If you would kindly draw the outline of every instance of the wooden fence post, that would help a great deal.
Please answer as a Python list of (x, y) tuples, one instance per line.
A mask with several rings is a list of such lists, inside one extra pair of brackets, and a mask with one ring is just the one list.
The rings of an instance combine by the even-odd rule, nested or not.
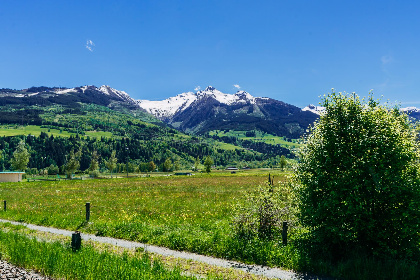
[(71, 247), (73, 251), (74, 252), (80, 249), (81, 247), (81, 237), (80, 232), (76, 231), (77, 232), (72, 233), (72, 236)]
[(288, 225), (287, 221), (284, 221), (283, 224), (282, 233), (282, 237), (283, 245), (285, 245), (286, 247), (287, 243), (287, 233)]
[(86, 222), (88, 222), (90, 218), (90, 202), (87, 202), (86, 205)]

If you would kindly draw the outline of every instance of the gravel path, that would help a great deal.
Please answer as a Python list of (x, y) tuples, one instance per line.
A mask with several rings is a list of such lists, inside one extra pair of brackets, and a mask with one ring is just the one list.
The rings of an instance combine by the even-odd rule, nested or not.
[(23, 269), (19, 268), (4, 261), (0, 260), (0, 279), (3, 280), (3, 279), (12, 280), (50, 280), (53, 278), (44, 277), (37, 274), (33, 272), (29, 272)]
[[(249, 265), (238, 262), (221, 259), (192, 253), (176, 251), (166, 248), (141, 243), (107, 237), (101, 237), (90, 234), (81, 233), (82, 240), (90, 240), (102, 243), (106, 243), (122, 247), (131, 249), (140, 247), (149, 252), (165, 256), (171, 256), (184, 259), (197, 261), (211, 265), (227, 268), (232, 268), (244, 271), (255, 275), (259, 275), (271, 278), (287, 280), (308, 280), (323, 279), (318, 277), (305, 274), (288, 271), (277, 268), (273, 268), (257, 265)], [(0, 222), (5, 223), (10, 223), (16, 225), (24, 225), (30, 229), (62, 235), (71, 237), (73, 232), (71, 231), (47, 227), (0, 219)], [(23, 279), (32, 279), (30, 278), (20, 278)], [(13, 278), (4, 278), (7, 279), (15, 279)]]

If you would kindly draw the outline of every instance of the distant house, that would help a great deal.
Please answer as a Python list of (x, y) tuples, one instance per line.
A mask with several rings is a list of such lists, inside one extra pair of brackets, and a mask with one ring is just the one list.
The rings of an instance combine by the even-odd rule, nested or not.
[(5, 172), (0, 172), (0, 182), (18, 182), (22, 181), (22, 175), (26, 173), (24, 172), (19, 172), (7, 171)]
[(226, 170), (233, 171), (231, 170), (235, 170), (235, 171), (239, 169), (235, 167), (227, 167)]

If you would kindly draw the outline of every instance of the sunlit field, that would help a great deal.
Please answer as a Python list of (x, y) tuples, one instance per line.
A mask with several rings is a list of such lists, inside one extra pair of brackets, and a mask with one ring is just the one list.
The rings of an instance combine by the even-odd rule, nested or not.
[[(232, 246), (240, 246), (233, 243), (232, 227), (233, 209), (235, 205), (245, 198), (246, 193), (256, 189), (257, 185), (266, 184), (268, 172), (259, 172), (245, 172), (237, 174), (224, 173), (207, 175), (139, 178), (95, 180), (87, 180), (36, 182), (4, 183), (0, 184), (0, 200), (7, 200), (7, 211), (0, 211), (1, 218), (73, 230), (78, 230), (103, 236), (109, 236), (165, 246), (174, 249), (183, 250), (253, 262), (271, 263), (279, 265), (285, 265), (284, 261), (264, 259), (257, 255), (240, 248), (233, 249)], [(91, 211), (89, 224), (85, 222), (85, 202), (91, 202)], [(284, 174), (276, 170), (275, 181), (283, 180)]]

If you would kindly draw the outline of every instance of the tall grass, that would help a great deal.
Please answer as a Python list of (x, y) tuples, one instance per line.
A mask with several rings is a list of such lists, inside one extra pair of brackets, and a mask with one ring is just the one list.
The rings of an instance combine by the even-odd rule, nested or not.
[(38, 241), (12, 232), (7, 233), (0, 231), (0, 257), (18, 266), (29, 269), (33, 269), (45, 275), (57, 278), (74, 279), (196, 279), (195, 277), (182, 275), (178, 269), (172, 270), (165, 269), (159, 261), (153, 260), (146, 254), (139, 256), (129, 257), (126, 253), (121, 256), (105, 252), (97, 252), (91, 246), (86, 246), (76, 253), (72, 252), (71, 248), (63, 246), (60, 242), (51, 243)]

